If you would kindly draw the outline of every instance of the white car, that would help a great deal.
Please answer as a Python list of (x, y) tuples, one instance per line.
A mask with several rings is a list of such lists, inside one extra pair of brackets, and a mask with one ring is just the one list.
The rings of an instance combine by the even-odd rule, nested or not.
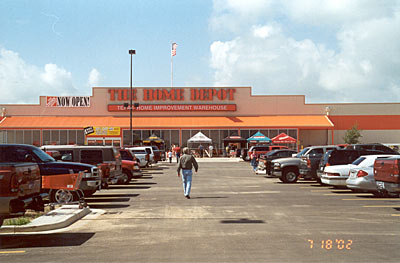
[(360, 168), (373, 166), (374, 162), (377, 157), (390, 157), (394, 155), (364, 155), (366, 156), (361, 156), (357, 159), (351, 164), (344, 165), (340, 165), (326, 166), (323, 173), (322, 172), (321, 181), (322, 183), (335, 186), (343, 186), (347, 187), (346, 180), (348, 179), (349, 175), (351, 169), (355, 169)]
[[(376, 183), (374, 177), (374, 162), (372, 164), (366, 167), (357, 167), (350, 170), (348, 179), (346, 180), (346, 184), (348, 188), (359, 191), (366, 192), (370, 192), (378, 196), (382, 195), (378, 191)], [(382, 155), (374, 155), (370, 156), (362, 156), (360, 157), (370, 158), (377, 159), (377, 157), (382, 158), (388, 158), (393, 156), (391, 155), (384, 156)]]

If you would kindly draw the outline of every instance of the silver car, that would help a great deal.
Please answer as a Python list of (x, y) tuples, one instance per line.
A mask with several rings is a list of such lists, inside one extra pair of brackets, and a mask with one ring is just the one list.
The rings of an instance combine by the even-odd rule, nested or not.
[[(350, 169), (349, 176), (346, 182), (347, 187), (351, 189), (363, 192), (368, 192), (372, 193), (376, 196), (383, 196), (378, 191), (374, 177), (374, 166), (372, 162), (372, 166), (371, 164), (367, 166), (360, 167), (355, 166)], [(376, 158), (388, 158), (393, 156), (391, 155), (372, 155), (368, 156), (362, 156), (359, 158), (371, 159), (373, 162)]]

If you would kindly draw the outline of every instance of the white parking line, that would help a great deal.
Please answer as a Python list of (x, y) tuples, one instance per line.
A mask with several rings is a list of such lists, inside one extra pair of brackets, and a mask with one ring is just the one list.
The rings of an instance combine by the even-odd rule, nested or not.
[(398, 205), (366, 205), (362, 207), (371, 208), (384, 208), (382, 207), (391, 208), (400, 208), (400, 206)]
[(347, 196), (345, 195), (352, 196), (372, 196), (372, 194), (366, 193), (339, 193), (341, 194), (337, 193), (332, 193), (330, 194), (325, 194), (323, 195), (330, 196)]
[(366, 199), (358, 198), (355, 198), (351, 199), (341, 199), (344, 200), (349, 201), (353, 200), (364, 201), (394, 201), (398, 202), (398, 200), (393, 200), (385, 198), (380, 198)]

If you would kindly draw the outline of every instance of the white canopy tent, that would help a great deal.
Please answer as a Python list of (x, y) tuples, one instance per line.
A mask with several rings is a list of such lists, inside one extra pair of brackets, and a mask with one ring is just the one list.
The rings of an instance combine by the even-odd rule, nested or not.
[(199, 132), (196, 134), (187, 141), (189, 143), (207, 143), (211, 144), (212, 142), (212, 140), (206, 136), (201, 132)]

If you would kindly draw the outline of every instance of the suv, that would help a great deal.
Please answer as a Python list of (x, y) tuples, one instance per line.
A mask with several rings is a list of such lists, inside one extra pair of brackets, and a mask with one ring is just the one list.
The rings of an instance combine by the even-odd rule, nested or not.
[(306, 179), (310, 179), (307, 166), (307, 160), (304, 168), (302, 167), (305, 171), (300, 174), (301, 157), (307, 157), (314, 159), (321, 158), (323, 154), (327, 151), (334, 149), (339, 149), (339, 146), (334, 145), (332, 146), (313, 146), (305, 148), (294, 157), (288, 158), (283, 158), (277, 159), (272, 161), (272, 175), (279, 178), (282, 182), (287, 183), (295, 183), (299, 177), (303, 177)]
[(287, 146), (275, 145), (256, 145), (258, 146), (253, 146), (247, 151), (250, 152), (256, 151), (256, 154), (258, 158), (261, 154), (266, 154), (268, 152), (273, 150), (284, 149), (288, 149), (288, 147)]
[(49, 145), (47, 146), (43, 146), (40, 148), (47, 152), (51, 152), (55, 159), (63, 162), (68, 161), (79, 162), (94, 165), (100, 168), (102, 172), (102, 187), (107, 188), (108, 184), (115, 184), (122, 181), (124, 176), (122, 172), (121, 159), (119, 151), (115, 147), (111, 146), (88, 146), (66, 145)]
[(349, 145), (345, 148), (347, 149), (362, 150), (373, 150), (380, 151), (380, 153), (391, 154), (398, 154), (400, 153), (382, 144), (378, 143), (372, 143), (370, 144), (357, 144)]

